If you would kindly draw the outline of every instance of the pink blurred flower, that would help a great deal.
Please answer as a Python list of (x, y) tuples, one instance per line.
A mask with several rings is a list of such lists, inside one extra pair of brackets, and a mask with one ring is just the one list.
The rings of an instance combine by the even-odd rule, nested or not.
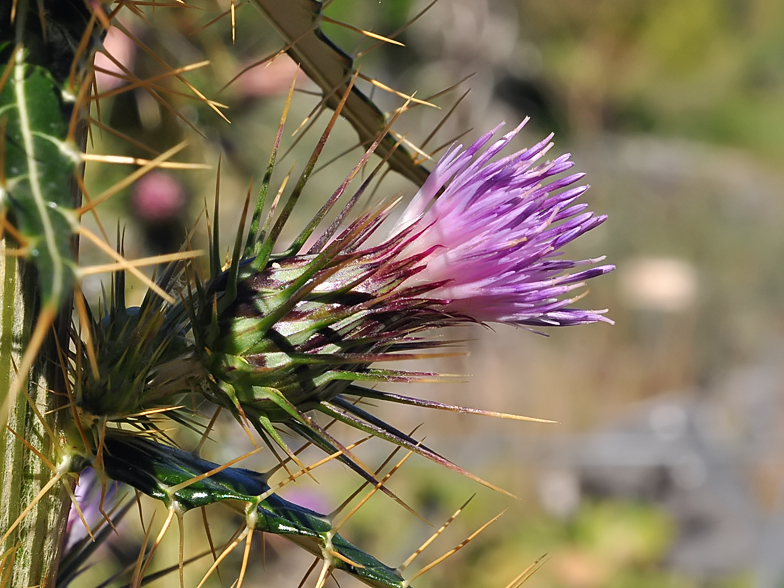
[(157, 223), (177, 219), (183, 212), (187, 204), (187, 198), (184, 187), (175, 177), (165, 171), (151, 171), (135, 183), (132, 198), (133, 213), (141, 220), (148, 223)]
[[(115, 27), (111, 27), (108, 31), (103, 43), (105, 52), (110, 55), (129, 70), (132, 70), (135, 62), (136, 47), (130, 38)], [(109, 59), (102, 51), (95, 55), (94, 66), (106, 71), (96, 70), (95, 77), (100, 92), (105, 92), (118, 87), (123, 84), (127, 83), (121, 76), (125, 75), (121, 68), (117, 66), (115, 62)]]

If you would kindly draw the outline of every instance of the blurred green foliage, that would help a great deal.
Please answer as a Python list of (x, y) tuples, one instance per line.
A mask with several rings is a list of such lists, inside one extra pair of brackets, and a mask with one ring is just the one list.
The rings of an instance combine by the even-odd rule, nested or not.
[[(663, 564), (677, 531), (673, 521), (665, 511), (649, 504), (620, 500), (586, 500), (570, 518), (563, 519), (542, 513), (529, 500), (513, 501), (499, 500), (490, 492), (482, 490), (450, 527), (421, 557), (423, 565), (449, 549), (503, 509), (508, 509), (501, 518), (454, 558), (417, 581), (417, 588), (433, 588), (443, 586), (469, 586), (473, 588), (502, 588), (530, 564), (540, 560), (543, 564), (523, 586), (527, 588), (693, 588), (700, 586), (715, 588), (748, 588), (753, 584), (745, 574), (719, 579), (696, 579), (668, 570)], [(443, 475), (437, 468), (415, 466), (401, 474), (393, 488), (411, 500), (411, 505), (438, 526), (476, 489), (471, 483), (451, 474)], [(415, 531), (405, 518), (390, 516), (389, 502), (379, 496), (363, 507), (348, 524), (350, 535), (384, 553), (396, 553)], [(378, 522), (383, 515), (388, 520), (380, 534)], [(433, 530), (419, 529), (423, 541)], [(339, 490), (350, 491), (351, 485)], [(409, 555), (400, 550), (401, 557)]]
[(776, 0), (665, 0), (657, 3), (638, 0), (601, 0), (596, 2), (528, 0), (519, 3), (523, 33), (541, 50), (543, 58), (542, 76), (567, 102), (571, 125), (578, 130), (600, 130), (647, 131), (746, 147), (773, 159), (784, 155), (784, 66), (784, 4)]

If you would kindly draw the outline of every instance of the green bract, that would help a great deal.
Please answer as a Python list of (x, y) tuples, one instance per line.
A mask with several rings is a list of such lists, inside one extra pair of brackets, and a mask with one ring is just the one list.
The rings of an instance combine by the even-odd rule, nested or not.
[(222, 502), (244, 515), (248, 529), (276, 534), (286, 537), (325, 561), (330, 568), (343, 570), (376, 587), (402, 588), (407, 585), (400, 574), (350, 543), (335, 532), (329, 518), (281, 498), (271, 491), (263, 476), (253, 471), (240, 468), (227, 468), (179, 489), (171, 490), (205, 473), (218, 469), (219, 465), (199, 458), (187, 452), (137, 437), (115, 433), (106, 436), (106, 450), (113, 458), (106, 461), (106, 474), (162, 501), (180, 516), (191, 509), (215, 503)]

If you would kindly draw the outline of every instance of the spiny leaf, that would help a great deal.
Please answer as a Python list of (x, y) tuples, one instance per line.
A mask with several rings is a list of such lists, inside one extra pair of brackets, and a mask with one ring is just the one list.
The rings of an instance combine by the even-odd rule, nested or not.
[(332, 522), (326, 516), (288, 501), (271, 492), (265, 476), (248, 469), (229, 467), (182, 487), (188, 481), (219, 468), (218, 464), (207, 461), (181, 450), (137, 437), (115, 433), (106, 435), (105, 471), (110, 478), (126, 483), (170, 506), (174, 505), (183, 511), (218, 502), (222, 502), (244, 514), (250, 527), (255, 530), (281, 535), (321, 558), (327, 557), (331, 568), (342, 570), (377, 588), (401, 588), (407, 585), (398, 572), (352, 544), (333, 531)]
[(0, 116), (6, 120), (4, 136), (0, 138), (5, 147), (2, 182), (0, 186), (0, 207), (13, 216), (17, 229), (25, 242), (21, 244), (26, 255), (38, 268), (43, 306), (56, 310), (70, 293), (76, 278), (76, 266), (71, 244), (71, 237), (75, 223), (68, 187), (78, 160), (76, 147), (65, 142), (67, 127), (61, 115), (62, 105), (56, 83), (45, 69), (26, 63), (26, 51), (21, 47), (17, 47), (7, 68), (13, 68), (0, 94)]

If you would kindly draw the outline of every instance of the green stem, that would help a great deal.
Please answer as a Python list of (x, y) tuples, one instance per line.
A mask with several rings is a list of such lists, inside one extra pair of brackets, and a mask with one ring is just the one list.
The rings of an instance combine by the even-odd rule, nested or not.
[[(13, 257), (0, 256), (0, 384), (2, 407), (0, 422), (7, 425), (0, 434), (0, 454), (2, 461), (0, 478), (0, 536), (5, 534), (28, 505), (32, 504), (43, 488), (55, 475), (39, 457), (8, 428), (14, 431), (55, 466), (60, 460), (60, 439), (52, 439), (25, 395), (8, 398), (9, 385), (16, 375), (14, 366), (19, 364), (37, 315), (37, 279), (33, 267)], [(24, 517), (1, 546), (2, 553), (9, 553), (1, 567), (5, 573), (11, 570), (10, 586), (53, 586), (70, 507), (68, 495), (62, 484), (58, 483), (47, 492)], [(61, 406), (66, 396), (51, 393), (64, 391), (62, 372), (59, 367), (53, 337), (48, 337), (29, 375), (27, 390), (39, 413), (43, 414), (49, 429), (59, 437), (66, 411), (48, 412)]]

